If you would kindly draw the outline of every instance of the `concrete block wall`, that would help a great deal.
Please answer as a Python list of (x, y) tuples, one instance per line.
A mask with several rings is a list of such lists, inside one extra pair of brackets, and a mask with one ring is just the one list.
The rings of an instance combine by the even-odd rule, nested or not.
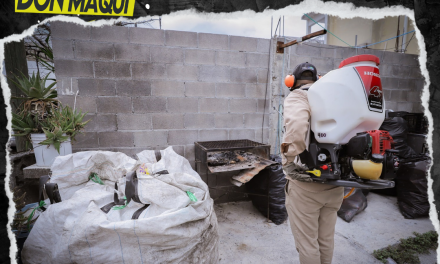
[[(74, 152), (85, 150), (106, 150), (123, 152), (131, 156), (145, 149), (162, 149), (171, 145), (176, 152), (186, 157), (194, 165), (194, 141), (238, 139), (249, 139), (267, 143), (269, 131), (269, 110), (270, 89), (266, 90), (268, 76), (270, 40), (224, 35), (112, 26), (96, 27), (84, 27), (76, 24), (63, 22), (53, 22), (52, 27), (52, 39), (55, 61), (55, 68), (59, 98), (64, 103), (73, 106), (76, 99), (76, 108), (88, 112), (87, 117), (93, 120), (87, 125), (84, 134), (78, 136), (73, 145)], [(267, 115), (263, 123), (263, 112)]]

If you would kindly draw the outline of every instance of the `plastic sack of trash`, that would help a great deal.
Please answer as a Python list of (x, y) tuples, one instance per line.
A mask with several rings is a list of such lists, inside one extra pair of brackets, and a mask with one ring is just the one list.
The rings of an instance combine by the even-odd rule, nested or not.
[[(219, 258), (218, 251), (218, 243), (217, 220), (207, 186), (186, 159), (177, 154), (170, 147), (161, 151), (162, 160), (156, 162), (153, 150), (139, 153), (139, 162), (121, 153), (85, 152), (75, 153), (61, 160), (56, 160), (52, 168), (54, 177), (49, 180), (59, 185), (62, 202), (50, 205), (37, 221), (24, 245), (22, 253), (23, 263), (210, 263), (217, 263)], [(150, 169), (148, 174), (142, 173), (138, 169), (142, 166)]]
[(347, 222), (350, 222), (354, 217), (356, 215), (363, 211), (367, 206), (367, 201), (366, 197), (362, 191), (362, 189), (354, 188), (353, 192), (351, 187), (345, 187), (344, 190), (344, 197), (345, 197), (342, 203), (341, 207), (337, 213), (337, 215)]
[(407, 144), (408, 124), (406, 120), (401, 117), (394, 117), (392, 118), (386, 118), (379, 129), (382, 130), (388, 131), (393, 139), (394, 143), (394, 149), (399, 151), (398, 156), (404, 158), (412, 157), (418, 154)]
[(399, 207), (402, 214), (405, 218), (410, 219), (421, 217), (428, 216), (430, 207), (427, 190), (427, 178), (426, 173), (428, 168), (429, 162), (428, 160), (421, 160), (417, 161), (402, 162), (397, 172), (397, 179), (399, 183), (397, 190), (397, 198)]
[(268, 208), (269, 210), (269, 219), (277, 225), (282, 224), (287, 218), (287, 212), (285, 206), (285, 196), (284, 187), (287, 180), (285, 177), (281, 164), (281, 157), (273, 155), (271, 155), (271, 160), (274, 161), (279, 162), (279, 165), (273, 165), (266, 168), (261, 171), (256, 175), (245, 185), (249, 193), (249, 196), (254, 206), (266, 217), (268, 216)]

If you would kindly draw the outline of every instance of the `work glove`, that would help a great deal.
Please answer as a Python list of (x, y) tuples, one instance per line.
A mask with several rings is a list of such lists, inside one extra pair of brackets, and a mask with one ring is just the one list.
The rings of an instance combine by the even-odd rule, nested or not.
[(283, 170), (286, 176), (290, 178), (291, 179), (300, 181), (305, 182), (313, 182), (313, 181), (310, 175), (306, 172), (309, 168), (300, 165), (293, 162), (283, 165)]

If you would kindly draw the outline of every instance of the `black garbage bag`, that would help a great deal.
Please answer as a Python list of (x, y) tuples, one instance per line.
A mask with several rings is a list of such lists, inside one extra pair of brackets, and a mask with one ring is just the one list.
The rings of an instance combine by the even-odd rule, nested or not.
[[(354, 190), (351, 194), (351, 195), (344, 199), (342, 203), (341, 207), (337, 213), (337, 215), (343, 219), (344, 221), (349, 222), (353, 219), (355, 215), (363, 211), (367, 206), (367, 201), (366, 197), (363, 192), (362, 189), (354, 188)], [(352, 188), (350, 187), (345, 187), (344, 190), (344, 196), (345, 196), (350, 192)]]
[(394, 149), (399, 151), (398, 156), (402, 158), (407, 158), (418, 155), (407, 143), (408, 123), (404, 118), (400, 117), (394, 117), (392, 118), (386, 118), (379, 129), (382, 130), (388, 131), (393, 139), (394, 143)]
[(285, 206), (285, 195), (284, 188), (287, 181), (283, 172), (281, 162), (281, 156), (271, 155), (271, 160), (274, 161), (279, 162), (279, 165), (273, 165), (264, 169), (252, 178), (252, 180), (245, 184), (246, 188), (249, 193), (257, 194), (259, 195), (254, 195), (248, 194), (253, 204), (257, 209), (260, 212), (266, 217), (268, 216), (268, 208), (269, 210), (269, 219), (277, 225), (282, 224), (287, 218), (287, 212)]
[(430, 207), (427, 190), (427, 178), (426, 174), (430, 160), (426, 159), (425, 160), (413, 161), (408, 161), (401, 164), (397, 172), (397, 180), (399, 184), (397, 191), (397, 197), (399, 208), (403, 216), (408, 219), (411, 219), (428, 216)]

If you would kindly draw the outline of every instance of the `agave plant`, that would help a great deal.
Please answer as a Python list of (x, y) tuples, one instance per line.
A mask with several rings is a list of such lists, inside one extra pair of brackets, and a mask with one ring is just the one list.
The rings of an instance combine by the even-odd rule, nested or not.
[(24, 96), (20, 97), (14, 97), (12, 98), (24, 100), (22, 108), (24, 112), (28, 112), (38, 116), (42, 118), (49, 112), (56, 108), (59, 102), (56, 98), (57, 96), (57, 92), (55, 88), (53, 88), (56, 83), (56, 81), (46, 87), (46, 83), (49, 73), (42, 79), (39, 74), (33, 74), (28, 77), (22, 73), (22, 77), (16, 76), (14, 81), (12, 78), (11, 81), (23, 92)]
[(60, 152), (60, 144), (70, 139), (75, 141), (75, 136), (79, 133), (90, 120), (83, 122), (84, 117), (88, 113), (84, 113), (72, 110), (72, 108), (68, 106), (64, 106), (60, 105), (58, 109), (52, 111), (49, 116), (41, 120), (38, 117), (26, 112), (13, 113), (12, 127), (15, 132), (14, 136), (24, 136), (27, 140), (26, 144), (30, 144), (30, 133), (45, 133), (47, 139), (39, 143), (42, 145), (54, 145), (58, 152)]

